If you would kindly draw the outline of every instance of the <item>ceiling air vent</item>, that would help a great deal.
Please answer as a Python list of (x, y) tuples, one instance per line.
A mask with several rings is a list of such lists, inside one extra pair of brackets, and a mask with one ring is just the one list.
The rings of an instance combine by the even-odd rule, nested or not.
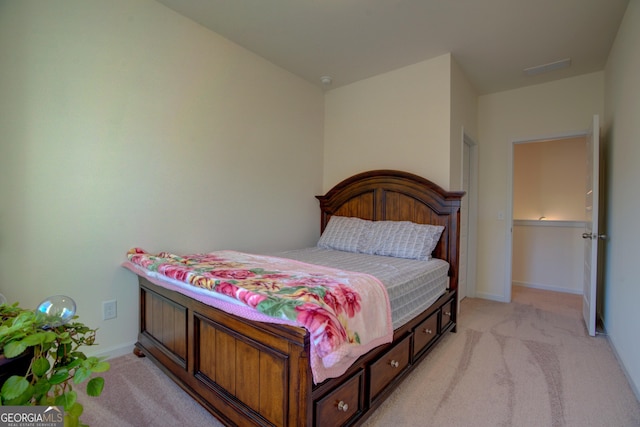
[(571, 63), (571, 58), (567, 58), (561, 60), (545, 64), (527, 68), (523, 70), (525, 74), (531, 76), (556, 70), (564, 68), (570, 67)]

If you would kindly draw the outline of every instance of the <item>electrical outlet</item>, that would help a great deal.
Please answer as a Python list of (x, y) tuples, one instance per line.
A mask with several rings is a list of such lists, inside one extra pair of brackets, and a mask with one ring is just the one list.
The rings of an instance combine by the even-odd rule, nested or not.
[(103, 320), (108, 320), (113, 319), (117, 317), (117, 301), (115, 300), (111, 300), (109, 301), (105, 301), (102, 303), (103, 309)]

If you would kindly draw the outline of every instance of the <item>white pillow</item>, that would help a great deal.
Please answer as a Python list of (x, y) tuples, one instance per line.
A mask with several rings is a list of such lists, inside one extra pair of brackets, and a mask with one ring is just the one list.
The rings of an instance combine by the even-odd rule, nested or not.
[(340, 250), (350, 252), (362, 252), (366, 245), (368, 238), (372, 221), (364, 220), (359, 218), (339, 216), (334, 215), (330, 219), (316, 246), (318, 247), (328, 249)]
[(407, 221), (376, 221), (372, 223), (371, 234), (368, 240), (368, 246), (362, 251), (369, 254), (389, 256), (421, 260), (429, 260), (433, 251), (445, 227), (426, 224), (419, 224)]

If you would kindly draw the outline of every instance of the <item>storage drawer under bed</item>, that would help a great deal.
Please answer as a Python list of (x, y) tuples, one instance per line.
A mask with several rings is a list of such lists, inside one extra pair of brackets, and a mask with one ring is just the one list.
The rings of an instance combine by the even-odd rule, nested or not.
[(446, 331), (449, 326), (453, 324), (455, 320), (454, 306), (454, 302), (455, 301), (451, 300), (442, 306), (441, 313), (441, 322), (440, 333)]
[(370, 396), (372, 401), (391, 383), (406, 369), (410, 362), (410, 353), (411, 335), (408, 335), (389, 350), (369, 367), (370, 391)]
[(350, 419), (363, 411), (364, 401), (363, 395), (364, 373), (360, 370), (352, 377), (329, 394), (315, 402), (314, 407), (315, 425), (318, 427), (333, 427), (343, 425)]
[(417, 326), (414, 330), (414, 340), (413, 355), (414, 359), (433, 342), (439, 334), (438, 327), (438, 316), (439, 310), (433, 313), (426, 319)]

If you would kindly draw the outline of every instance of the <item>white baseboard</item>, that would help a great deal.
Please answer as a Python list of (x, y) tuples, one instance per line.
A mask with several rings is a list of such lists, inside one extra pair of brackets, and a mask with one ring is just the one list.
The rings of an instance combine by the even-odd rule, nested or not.
[(566, 288), (547, 285), (539, 284), (524, 282), (516, 281), (512, 281), (513, 286), (518, 286), (552, 291), (566, 293), (581, 295), (582, 294), (582, 290)]
[(501, 302), (508, 302), (503, 295), (492, 294), (488, 293), (480, 292), (476, 291), (475, 293), (475, 297), (478, 298), (494, 301)]
[(100, 348), (90, 349), (94, 351), (84, 351), (88, 355), (104, 358), (106, 359), (110, 359), (132, 353), (134, 348), (135, 343), (133, 342), (131, 343), (105, 349)]
[[(581, 290), (577, 290), (552, 286), (529, 283), (525, 282), (513, 281), (512, 284), (514, 286), (518, 286), (543, 290), (546, 290), (573, 294), (580, 295), (582, 294)], [(476, 291), (474, 297), (493, 301), (502, 302), (508, 302), (503, 295), (494, 294)]]

